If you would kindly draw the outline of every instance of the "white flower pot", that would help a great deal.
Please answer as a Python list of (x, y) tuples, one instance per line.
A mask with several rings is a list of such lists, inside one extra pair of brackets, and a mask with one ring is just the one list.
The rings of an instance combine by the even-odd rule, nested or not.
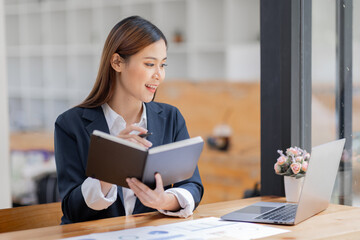
[(284, 175), (285, 193), (287, 202), (298, 202), (299, 200), (300, 195), (302, 186), (303, 185), (304, 177), (296, 179), (295, 177), (285, 176)]

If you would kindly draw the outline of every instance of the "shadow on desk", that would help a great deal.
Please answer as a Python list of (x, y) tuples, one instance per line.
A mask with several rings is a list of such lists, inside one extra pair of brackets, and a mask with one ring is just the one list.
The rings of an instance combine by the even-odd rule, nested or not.
[(60, 225), (61, 221), (62, 213), (61, 206), (61, 202), (57, 202), (55, 203), (51, 203), (20, 207), (4, 209), (0, 209), (0, 233), (30, 229), (44, 227)]

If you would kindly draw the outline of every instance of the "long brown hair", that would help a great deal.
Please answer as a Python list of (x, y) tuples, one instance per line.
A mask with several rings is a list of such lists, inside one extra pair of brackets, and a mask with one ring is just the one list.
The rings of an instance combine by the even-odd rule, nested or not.
[(126, 18), (116, 24), (110, 32), (105, 42), (98, 72), (96, 80), (90, 93), (82, 103), (78, 105), (78, 107), (91, 108), (97, 107), (109, 101), (114, 93), (116, 77), (116, 72), (111, 66), (111, 58), (114, 53), (117, 53), (126, 61), (132, 56), (149, 45), (161, 39), (165, 41), (167, 47), (167, 41), (163, 33), (152, 23), (138, 16), (132, 16), (127, 18)]

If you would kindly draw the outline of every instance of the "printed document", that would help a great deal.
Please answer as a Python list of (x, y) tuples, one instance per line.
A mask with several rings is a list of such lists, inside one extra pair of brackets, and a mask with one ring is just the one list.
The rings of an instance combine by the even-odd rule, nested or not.
[(110, 232), (92, 234), (70, 238), (66, 238), (66, 240), (98, 240), (121, 239), (135, 239), (156, 240), (169, 239), (167, 240), (178, 239), (195, 239), (199, 240), (204, 239), (239, 239), (243, 240), (260, 238), (288, 232), (288, 230), (252, 223), (236, 222), (224, 221), (219, 218), (211, 217), (164, 225), (143, 227)]

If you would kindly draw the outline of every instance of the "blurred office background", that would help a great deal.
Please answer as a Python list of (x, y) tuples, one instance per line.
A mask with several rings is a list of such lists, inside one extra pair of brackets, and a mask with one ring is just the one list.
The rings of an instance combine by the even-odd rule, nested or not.
[[(156, 100), (177, 106), (184, 115), (191, 136), (201, 135), (207, 142), (199, 162), (199, 168), (205, 188), (204, 203), (236, 199), (257, 194), (256, 187), (260, 179), (260, 0), (55, 0), (5, 0), (6, 48), (10, 127), (10, 156), (12, 198), (14, 205), (25, 205), (57, 200), (55, 168), (53, 150), (53, 130), (56, 117), (65, 110), (81, 102), (88, 94), (95, 80), (103, 44), (110, 29), (123, 18), (132, 15), (138, 15), (150, 20), (162, 30), (169, 40), (168, 61), (165, 81), (158, 91)], [(312, 3), (312, 146), (336, 139), (335, 107), (336, 49), (335, 0), (317, 0)], [(354, 0), (353, 21), (353, 166), (352, 172), (354, 204), (359, 204), (360, 153), (360, 102), (359, 93), (360, 71), (357, 67), (360, 63), (360, 3)], [(333, 193), (339, 195), (339, 189)]]

